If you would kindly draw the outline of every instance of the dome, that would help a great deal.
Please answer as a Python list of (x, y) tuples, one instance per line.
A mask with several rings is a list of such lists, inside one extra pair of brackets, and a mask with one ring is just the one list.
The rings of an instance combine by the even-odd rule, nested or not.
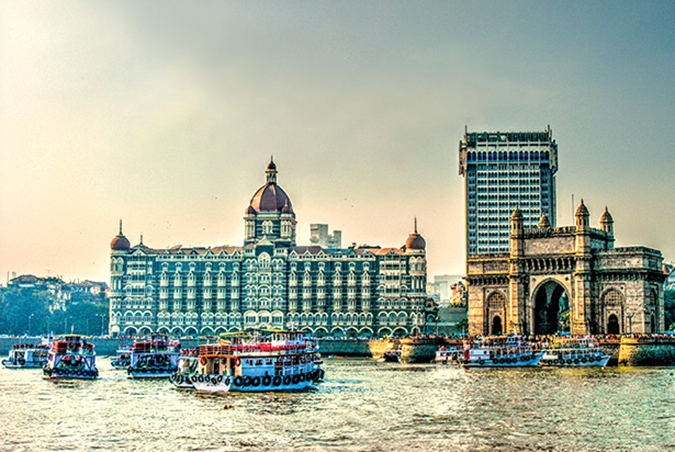
[(277, 211), (281, 212), (286, 205), (288, 213), (293, 213), (291, 201), (283, 189), (274, 183), (270, 183), (268, 182), (255, 193), (251, 201), (248, 212), (252, 207), (256, 212), (267, 211)]
[(512, 220), (523, 220), (523, 216), (518, 206), (516, 206), (516, 207), (512, 214), (511, 219)]
[(126, 237), (122, 235), (116, 235), (118, 236), (114, 237), (110, 244), (111, 250), (116, 251), (125, 251), (130, 249), (130, 243)]
[(538, 224), (538, 227), (541, 229), (546, 229), (551, 227), (551, 224), (546, 214), (544, 213), (541, 218)]
[(417, 233), (413, 233), (407, 238), (405, 245), (407, 250), (424, 250), (426, 246), (426, 241), (422, 236)]
[(252, 198), (248, 209), (247, 214), (253, 209), (254, 213), (263, 212), (273, 212), (275, 211), (288, 214), (293, 214), (292, 204), (290, 199), (283, 189), (276, 184), (276, 173), (277, 175), (276, 165), (271, 160), (266, 169), (267, 183), (256, 192)]
[(608, 211), (607, 207), (606, 206), (605, 210), (600, 219), (600, 223), (613, 223), (613, 218), (609, 212)]
[(589, 216), (589, 212), (585, 205), (584, 206), (583, 198), (577, 210), (576, 211), (575, 216)]
[(128, 239), (123, 235), (122, 228), (122, 222), (120, 219), (120, 227), (118, 235), (114, 237), (110, 244), (111, 250), (116, 251), (125, 251), (130, 249), (130, 243)]
[(424, 250), (426, 246), (426, 242), (424, 238), (417, 232), (417, 221), (415, 217), (415, 224), (413, 233), (409, 235), (408, 239), (406, 241), (405, 246), (406, 250)]

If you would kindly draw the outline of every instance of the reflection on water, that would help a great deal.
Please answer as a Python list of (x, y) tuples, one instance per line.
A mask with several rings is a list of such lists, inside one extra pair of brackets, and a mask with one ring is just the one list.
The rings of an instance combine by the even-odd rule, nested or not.
[(532, 450), (559, 451), (675, 451), (675, 368), (542, 369), (478, 369), (469, 371), (449, 366), (420, 365), (406, 366), (361, 359), (326, 360), (326, 381), (310, 392), (207, 395), (175, 390), (167, 380), (127, 380), (125, 371), (113, 371), (108, 359), (99, 358), (100, 379), (93, 381), (52, 382), (41, 379), (42, 370), (0, 370), (0, 450), (28, 450), (198, 450), (202, 451), (251, 450), (457, 451)]

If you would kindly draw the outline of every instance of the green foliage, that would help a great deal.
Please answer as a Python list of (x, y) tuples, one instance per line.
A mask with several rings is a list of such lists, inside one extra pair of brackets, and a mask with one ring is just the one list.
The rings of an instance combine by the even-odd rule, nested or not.
[(673, 331), (675, 330), (675, 290), (666, 290), (664, 293), (664, 315), (665, 321), (664, 323), (666, 330)]
[(468, 325), (468, 320), (469, 319), (465, 318), (461, 320), (454, 326), (456, 334), (457, 333), (467, 333), (469, 324)]
[(37, 291), (31, 288), (6, 288), (0, 292), (0, 334), (5, 334), (17, 336), (28, 335), (34, 336), (39, 335), (60, 334), (73, 331), (80, 334), (91, 335), (100, 335), (102, 330), (107, 334), (108, 324), (108, 308), (107, 303), (95, 303), (83, 302), (68, 306), (66, 311), (58, 309), (51, 313), (49, 308), (55, 301), (53, 295), (46, 291)]

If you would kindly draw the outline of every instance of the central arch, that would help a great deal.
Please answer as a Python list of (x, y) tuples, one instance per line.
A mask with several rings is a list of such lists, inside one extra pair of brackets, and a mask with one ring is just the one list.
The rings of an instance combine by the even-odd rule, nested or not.
[(564, 287), (558, 282), (553, 280), (549, 280), (539, 286), (534, 293), (533, 332), (536, 335), (546, 335), (570, 331), (570, 307), (568, 294)]

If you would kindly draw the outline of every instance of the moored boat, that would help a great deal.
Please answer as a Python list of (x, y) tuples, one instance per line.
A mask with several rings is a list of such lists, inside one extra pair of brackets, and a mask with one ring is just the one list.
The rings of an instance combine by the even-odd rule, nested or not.
[(576, 367), (605, 367), (610, 359), (610, 355), (604, 352), (599, 345), (596, 340), (590, 337), (561, 337), (555, 339), (549, 347), (544, 349), (544, 353), (540, 363), (541, 366)]
[(98, 377), (98, 369), (96, 368), (94, 346), (93, 344), (85, 341), (82, 336), (76, 335), (65, 335), (58, 337), (52, 342), (48, 353), (47, 362), (43, 368), (43, 372), (46, 379), (85, 379), (90, 380)]
[(452, 348), (445, 347), (441, 347), (436, 353), (434, 361), (438, 364), (444, 364), (459, 363), (463, 360), (464, 354), (464, 349), (452, 347)]
[(14, 344), (10, 350), (8, 355), (8, 359), (2, 360), (2, 364), (8, 368), (38, 368), (42, 367), (46, 364), (48, 355), (50, 340), (44, 337), (40, 344), (30, 343), (24, 343)]
[(116, 355), (111, 361), (111, 365), (116, 369), (120, 370), (125, 369), (130, 365), (131, 361), (131, 346), (122, 346), (116, 351)]
[(194, 348), (195, 349), (182, 349), (180, 358), (179, 358), (177, 371), (171, 375), (170, 374), (169, 380), (177, 389), (194, 389), (194, 386), (192, 382), (192, 376), (196, 374), (200, 359), (198, 349)]
[(168, 335), (159, 333), (155, 333), (141, 338), (135, 341), (131, 351), (130, 362), (127, 371), (129, 378), (167, 378), (176, 372), (178, 368), (178, 361), (180, 357), (180, 342), (169, 337)]
[(543, 355), (543, 351), (535, 351), (531, 345), (522, 338), (518, 336), (503, 336), (501, 337), (486, 337), (474, 342), (466, 342), (464, 354), (462, 361), (463, 367), (533, 367), (538, 365)]

